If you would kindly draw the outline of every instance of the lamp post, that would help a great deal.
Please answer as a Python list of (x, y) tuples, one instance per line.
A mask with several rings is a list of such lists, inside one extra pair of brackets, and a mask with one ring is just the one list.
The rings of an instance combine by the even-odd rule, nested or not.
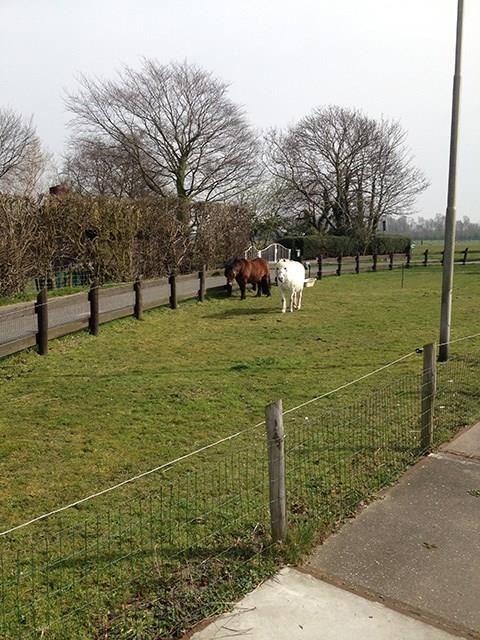
[(447, 205), (445, 223), (444, 252), (442, 284), (439, 361), (448, 361), (449, 349), (451, 316), (454, 263), (455, 237), (456, 211), (455, 205), (456, 187), (456, 168), (458, 137), (461, 72), (461, 54), (462, 44), (463, 10), (464, 0), (458, 0), (457, 11), (457, 18), (455, 64), (453, 87), (451, 125), (448, 188)]

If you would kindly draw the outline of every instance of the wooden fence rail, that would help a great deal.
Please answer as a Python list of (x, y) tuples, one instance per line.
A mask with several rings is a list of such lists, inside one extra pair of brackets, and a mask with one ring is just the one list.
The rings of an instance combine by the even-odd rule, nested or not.
[(141, 321), (145, 310), (167, 305), (173, 309), (177, 308), (179, 300), (195, 299), (204, 300), (207, 294), (220, 293), (224, 288), (223, 272), (217, 270), (207, 271), (204, 267), (197, 275), (189, 274), (146, 281), (137, 280), (133, 283), (116, 286), (101, 287), (93, 284), (88, 292), (82, 292), (65, 296), (48, 297), (47, 287), (42, 288), (35, 302), (0, 308), (0, 357), (4, 357), (37, 345), (38, 354), (47, 355), (49, 340), (87, 329), (94, 336), (98, 335), (101, 325), (116, 319), (132, 316)]

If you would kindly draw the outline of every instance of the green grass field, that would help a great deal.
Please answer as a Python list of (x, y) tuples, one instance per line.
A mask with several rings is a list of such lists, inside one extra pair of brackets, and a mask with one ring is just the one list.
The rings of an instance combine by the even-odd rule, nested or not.
[[(339, 385), (438, 337), (440, 271), (434, 268), (406, 272), (404, 289), (400, 288), (400, 271), (325, 279), (305, 291), (304, 309), (299, 313), (281, 315), (278, 291), (274, 287), (272, 299), (250, 297), (243, 302), (236, 298), (184, 304), (176, 311), (161, 309), (147, 313), (143, 322), (127, 319), (104, 326), (98, 339), (82, 333), (51, 342), (49, 357), (40, 359), (32, 350), (0, 361), (1, 435), (0, 518), (7, 526), (176, 456), (263, 418), (264, 404), (281, 396), (287, 408)], [(477, 266), (457, 270), (454, 299), (453, 337), (474, 333), (480, 285)]]
[[(415, 246), (412, 251), (412, 256), (419, 256), (427, 249), (433, 254), (438, 254), (442, 252), (444, 247), (444, 240), (414, 240)], [(455, 248), (455, 252), (459, 253), (463, 251), (467, 248), (473, 252), (480, 252), (480, 240), (462, 240), (456, 242)], [(476, 258), (480, 260), (480, 253), (476, 254)]]
[[(278, 290), (270, 299), (211, 299), (204, 303), (186, 302), (175, 311), (164, 308), (147, 313), (141, 322), (128, 318), (103, 326), (97, 339), (84, 333), (52, 341), (48, 358), (40, 358), (32, 350), (0, 361), (0, 396), (3, 409), (0, 419), (0, 520), (4, 529), (148, 469), (263, 420), (265, 404), (281, 397), (287, 410), (438, 338), (440, 269), (433, 267), (407, 270), (403, 289), (399, 271), (330, 277), (304, 292), (304, 307), (299, 313), (281, 315)], [(197, 457), (181, 468), (191, 479), (179, 489), (181, 474), (170, 476), (170, 494), (187, 514), (207, 511), (208, 501), (218, 495), (206, 478), (225, 465), (224, 489), (235, 495), (238, 480), (251, 469), (243, 505), (252, 505), (257, 523), (269, 521), (258, 517), (255, 496), (264, 490), (260, 458), (247, 452), (248, 434), (241, 455), (253, 455), (240, 465), (240, 456), (227, 465), (221, 453)], [(417, 355), (314, 406), (294, 418), (320, 422), (321, 411), (330, 409), (333, 416), (347, 416), (339, 411), (400, 380), (417, 381), (422, 359)], [(453, 338), (478, 332), (477, 308), (480, 291), (480, 266), (465, 266), (455, 272)], [(267, 560), (248, 575), (238, 569), (229, 592), (224, 583), (223, 602), (240, 594), (272, 569)], [(173, 596), (167, 591), (158, 612), (149, 607), (146, 634), (134, 636), (117, 629), (101, 638), (154, 638), (155, 615), (170, 619), (165, 608)], [(333, 446), (340, 430), (333, 420), (330, 440), (307, 444), (299, 437), (291, 456), (300, 465), (306, 461), (298, 452), (307, 446), (306, 455)], [(199, 520), (193, 528), (196, 542), (217, 535)], [(457, 344), (455, 353), (478, 355), (480, 340)], [(212, 613), (207, 601), (214, 597), (206, 590), (201, 605), (194, 601), (198, 615)], [(170, 625), (172, 637), (194, 621), (190, 610), (185, 620)], [(62, 543), (75, 549), (81, 541), (87, 554), (90, 533)], [(237, 513), (224, 497), (225, 508), (215, 507), (218, 520)], [(245, 507), (241, 521), (227, 535), (237, 535), (251, 514)], [(177, 514), (170, 538), (185, 536)], [(365, 480), (373, 473), (372, 458), (360, 465)], [(376, 406), (374, 423), (385, 428), (385, 415)], [(300, 494), (294, 510), (300, 520), (306, 513)], [(132, 536), (115, 533), (114, 539), (132, 544)], [(350, 421), (365, 405), (359, 403), (349, 410)], [(263, 454), (262, 430), (253, 450)], [(348, 429), (350, 446), (361, 422)], [(471, 397), (471, 418), (477, 409), (478, 394)], [(65, 517), (69, 527), (75, 522), (76, 512)], [(410, 402), (416, 406), (418, 400), (409, 386)], [(133, 592), (145, 592), (145, 583), (138, 583)], [(125, 514), (114, 518), (116, 527)]]

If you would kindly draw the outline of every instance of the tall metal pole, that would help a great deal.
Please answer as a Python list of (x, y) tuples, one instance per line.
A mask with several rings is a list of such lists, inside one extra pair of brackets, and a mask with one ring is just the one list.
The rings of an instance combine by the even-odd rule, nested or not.
[(461, 59), (464, 0), (458, 0), (455, 63), (455, 70), (453, 84), (450, 149), (447, 207), (446, 211), (445, 228), (441, 312), (439, 360), (443, 362), (448, 360), (449, 350), (451, 315), (454, 262), (456, 214), (455, 202), (456, 190), (456, 170), (458, 135), (461, 71)]

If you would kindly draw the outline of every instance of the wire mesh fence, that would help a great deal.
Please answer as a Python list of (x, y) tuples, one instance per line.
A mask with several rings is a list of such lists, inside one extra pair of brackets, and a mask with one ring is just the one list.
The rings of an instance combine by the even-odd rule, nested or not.
[(325, 408), (317, 403), (310, 405), (300, 414), (296, 413), (285, 416), (288, 511), (292, 526), (305, 525), (327, 529), (341, 517), (349, 514), (364, 500), (393, 479), (422, 453), (419, 428), (421, 389), (421, 373), (401, 377), (397, 382), (371, 393), (366, 399), (355, 401), (348, 405)]
[(437, 367), (436, 386), (429, 386), (419, 361), (416, 373), (405, 373), (403, 368), (385, 384), (369, 385), (368, 393), (357, 383), (354, 400), (339, 393), (284, 412), (287, 545), (273, 545), (270, 530), (273, 509), (267, 438), (263, 422), (128, 484), (0, 536), (0, 636), (7, 640), (21, 638), (101, 638), (105, 639), (148, 638), (177, 638), (200, 619), (223, 610), (274, 571), (293, 545), (299, 547), (321, 537), (392, 481), (429, 449), (424, 432), (425, 402), (434, 402), (433, 443), (437, 446), (479, 416), (479, 352), (463, 342), (454, 349), (450, 361)]
[(479, 417), (480, 387), (480, 357), (478, 339), (473, 343), (469, 341), (453, 346), (451, 356), (448, 362), (437, 365), (437, 386), (434, 404), (434, 419), (433, 442), (436, 447), (451, 438), (460, 429), (470, 424)]
[[(36, 638), (40, 632), (51, 638), (92, 638), (97, 633), (112, 635), (139, 618), (146, 624), (142, 602), (148, 601), (148, 617), (152, 615), (152, 600), (156, 600), (155, 626), (168, 636), (175, 637), (202, 609), (211, 606), (212, 592), (230, 590), (231, 571), (240, 573), (247, 582), (250, 568), (243, 566), (267, 545), (268, 504), (266, 472), (267, 460), (263, 428), (259, 427), (235, 439), (235, 448), (228, 441), (189, 462), (180, 462), (138, 484), (127, 486), (113, 496), (48, 518), (2, 539), (1, 560), (1, 638)], [(183, 614), (175, 613), (174, 591)]]

